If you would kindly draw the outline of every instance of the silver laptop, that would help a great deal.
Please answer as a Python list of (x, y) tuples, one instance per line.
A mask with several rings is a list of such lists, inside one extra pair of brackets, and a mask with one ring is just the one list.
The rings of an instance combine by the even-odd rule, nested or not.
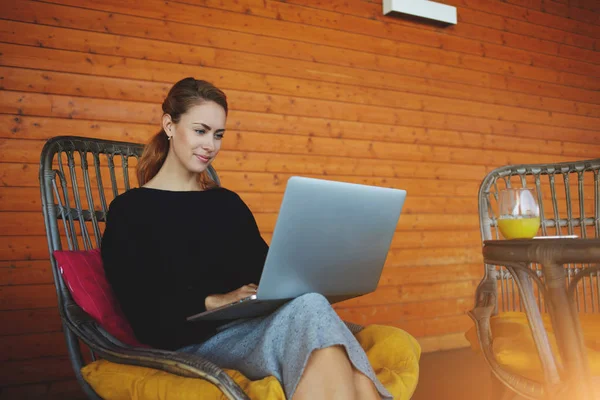
[(188, 317), (188, 321), (234, 319), (264, 315), (272, 311), (286, 302), (305, 293), (315, 292), (323, 295), (332, 303), (367, 294), (376, 290), (406, 196), (406, 191), (402, 190), (331, 181), (301, 177), (291, 177), (288, 182), (256, 294), (228, 305)]

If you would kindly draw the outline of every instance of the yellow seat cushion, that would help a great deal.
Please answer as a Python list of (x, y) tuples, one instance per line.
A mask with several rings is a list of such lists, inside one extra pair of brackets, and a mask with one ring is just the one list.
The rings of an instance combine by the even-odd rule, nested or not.
[[(176, 400), (225, 400), (226, 398), (215, 385), (201, 379), (187, 378), (161, 371), (148, 368), (114, 363), (104, 360), (99, 360), (83, 367), (81, 371), (84, 378), (101, 397), (108, 400)], [(419, 372), (420, 346), (414, 338), (403, 330), (388, 326), (370, 325), (357, 334), (356, 338), (364, 349), (379, 379), (397, 400), (408, 400), (412, 395), (418, 382)], [(283, 390), (277, 379), (271, 376), (253, 382), (235, 370), (225, 370), (242, 388), (252, 400), (286, 400)]]
[[(525, 313), (521, 312), (505, 312), (491, 318), (493, 352), (498, 363), (506, 369), (520, 375), (539, 382), (543, 382), (543, 373), (538, 355)], [(578, 314), (584, 336), (584, 342), (587, 349), (592, 375), (600, 377), (600, 314)], [(542, 314), (543, 322), (549, 338), (554, 354), (559, 355), (549, 314)], [(474, 326), (465, 334), (475, 351), (481, 351), (480, 347)]]

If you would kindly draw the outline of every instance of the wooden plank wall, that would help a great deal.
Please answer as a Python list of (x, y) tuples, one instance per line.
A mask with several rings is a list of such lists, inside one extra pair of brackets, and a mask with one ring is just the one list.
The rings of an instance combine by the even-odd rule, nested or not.
[(225, 185), (239, 192), (252, 208), (267, 239), (271, 233), (287, 176), (298, 174), (408, 189), (409, 195), (378, 291), (337, 308), (343, 317), (359, 323), (380, 323), (398, 326), (417, 336), (427, 351), (464, 345), (463, 332), (472, 325), (465, 313), (472, 305), (473, 293), (482, 273), (476, 199), (479, 183), (488, 170), (503, 164), (571, 160), (596, 157), (600, 154), (598, 119), (600, 110), (600, 8), (595, 0), (447, 0), (458, 8), (459, 24), (444, 28), (397, 17), (382, 17), (381, 1), (351, 0), (177, 0), (166, 2), (159, 0), (5, 0), (0, 2), (0, 371), (1, 399), (24, 397), (65, 398), (76, 393), (57, 314), (39, 200), (37, 165), (43, 141), (55, 135), (78, 135), (118, 140), (144, 141), (158, 129), (161, 102), (170, 85), (186, 75), (210, 80), (227, 92), (232, 108), (223, 152), (216, 164)]

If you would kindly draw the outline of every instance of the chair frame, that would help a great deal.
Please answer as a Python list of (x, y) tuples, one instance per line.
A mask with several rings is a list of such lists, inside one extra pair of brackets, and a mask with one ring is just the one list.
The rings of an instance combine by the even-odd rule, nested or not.
[[(75, 303), (59, 271), (53, 252), (63, 249), (59, 227), (61, 220), (67, 234), (67, 250), (80, 250), (80, 240), (85, 251), (100, 246), (101, 233), (99, 222), (105, 222), (108, 209), (100, 166), (100, 155), (107, 156), (111, 187), (115, 198), (118, 193), (114, 157), (121, 157), (125, 190), (130, 190), (129, 158), (140, 158), (144, 148), (142, 144), (72, 136), (58, 136), (48, 140), (41, 152), (39, 175), (42, 205), (50, 258), (58, 302), (58, 306), (70, 360), (77, 379), (88, 398), (96, 400), (101, 398), (83, 378), (81, 368), (87, 364), (80, 347), (81, 341), (90, 348), (92, 361), (99, 357), (116, 363), (147, 367), (168, 372), (179, 376), (205, 379), (215, 385), (231, 400), (250, 400), (236, 382), (218, 366), (200, 356), (157, 349), (132, 347), (121, 342), (108, 333), (103, 328)], [(100, 211), (94, 206), (87, 155), (92, 155), (94, 160), (92, 168), (97, 182), (96, 188), (100, 190)], [(74, 154), (79, 154), (88, 209), (83, 206), (77, 179), (77, 167)], [(355, 334), (363, 330), (361, 325), (345, 322), (351, 332)], [(209, 166), (208, 171), (210, 178), (220, 186), (220, 181), (213, 167)], [(71, 183), (69, 188), (62, 159), (65, 155)], [(91, 222), (96, 240), (92, 241), (85, 222)], [(71, 189), (75, 204), (71, 205), (67, 193)], [(61, 194), (65, 200), (65, 205), (60, 202)], [(76, 225), (81, 235), (78, 241)]]
[[(498, 238), (497, 221), (491, 206), (490, 196), (498, 192), (496, 182), (501, 179), (508, 180), (512, 177), (520, 178), (521, 186), (525, 186), (527, 176), (534, 178), (540, 209), (542, 235), (548, 235), (549, 228), (553, 228), (557, 234), (562, 234), (561, 228), (568, 234), (574, 234), (574, 227), (594, 226), (595, 237), (600, 237), (600, 201), (599, 184), (600, 158), (581, 161), (550, 164), (528, 164), (504, 166), (491, 171), (483, 180), (479, 190), (479, 211), (482, 242)], [(490, 367), (495, 378), (519, 395), (529, 399), (538, 399), (543, 397), (550, 388), (544, 384), (530, 380), (506, 370), (497, 363), (492, 350), (492, 336), (490, 322), (491, 317), (497, 314), (499, 309), (498, 296), (499, 272), (496, 265), (484, 264), (484, 276), (476, 291), (474, 309), (469, 313), (475, 324), (480, 345), (486, 361)], [(518, 284), (519, 295), (528, 318), (542, 367), (545, 373), (559, 370), (546, 333), (543, 329), (540, 304), (536, 304), (532, 284)], [(571, 206), (567, 205), (567, 218), (559, 217), (554, 179), (555, 175), (562, 176), (568, 205), (571, 201), (569, 179), (574, 173), (577, 177), (580, 215), (574, 218)], [(586, 172), (594, 174), (594, 217), (585, 217), (583, 200), (584, 196), (583, 178)], [(549, 178), (554, 218), (545, 218), (541, 189), (541, 176)], [(586, 276), (592, 277), (596, 273), (596, 280), (600, 279), (597, 267), (588, 267), (571, 271), (570, 265), (567, 269), (569, 276), (573, 273), (569, 295), (574, 296), (572, 288)], [(536, 277), (513, 268), (507, 268), (506, 274), (501, 270), (501, 280), (507, 278), (517, 282), (528, 281)], [(537, 281), (544, 276), (537, 269), (532, 274), (538, 276)], [(600, 312), (600, 300), (597, 309), (592, 308), (592, 312)], [(502, 298), (502, 308), (506, 307)], [(584, 228), (582, 237), (586, 237)]]
[[(52, 252), (63, 249), (59, 228), (59, 221), (72, 226), (79, 224), (82, 230), (84, 221), (91, 221), (95, 230), (100, 233), (99, 222), (105, 222), (108, 204), (101, 194), (102, 211), (84, 209), (76, 186), (78, 182), (73, 178), (75, 204), (71, 206), (66, 195), (66, 204), (57, 203), (58, 190), (69, 190), (64, 172), (62, 162), (56, 170), (53, 165), (57, 157), (66, 155), (72, 178), (77, 173), (73, 155), (78, 152), (83, 160), (87, 160), (87, 154), (92, 154), (95, 160), (94, 167), (98, 175), (99, 154), (121, 157), (123, 161), (125, 190), (130, 188), (127, 160), (131, 157), (137, 158), (141, 156), (144, 146), (140, 144), (70, 136), (62, 136), (48, 140), (41, 153), (39, 174), (43, 212), (53, 275), (57, 293), (59, 311), (67, 344), (68, 354), (76, 376), (86, 395), (91, 399), (101, 399), (83, 378), (80, 370), (86, 364), (80, 346), (80, 340), (91, 349), (93, 361), (97, 356), (113, 362), (163, 370), (180, 376), (200, 378), (215, 384), (229, 399), (240, 400), (250, 400), (241, 388), (220, 368), (207, 360), (197, 356), (169, 351), (145, 348), (135, 348), (122, 343), (109, 334), (75, 303), (59, 271)], [(89, 201), (91, 197), (91, 187), (87, 162), (83, 162), (81, 167), (84, 178), (85, 192)], [(68, 236), (68, 250), (80, 250), (77, 238)], [(114, 165), (109, 164), (113, 189), (117, 191)], [(85, 250), (95, 247), (89, 236), (83, 239)], [(209, 175), (219, 185), (219, 180), (215, 170), (209, 166)], [(101, 175), (98, 179), (98, 188), (104, 193)], [(59, 178), (61, 185), (57, 184)]]

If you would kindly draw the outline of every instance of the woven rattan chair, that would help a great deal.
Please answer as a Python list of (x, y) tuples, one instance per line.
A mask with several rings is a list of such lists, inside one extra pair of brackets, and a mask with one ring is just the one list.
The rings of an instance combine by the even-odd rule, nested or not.
[[(553, 164), (519, 165), (501, 167), (490, 172), (483, 181), (479, 193), (479, 214), (482, 240), (502, 239), (497, 226), (498, 215), (498, 192), (507, 187), (532, 187), (536, 189), (540, 206), (541, 224), (540, 235), (547, 236), (576, 235), (581, 238), (600, 238), (600, 204), (599, 181), (600, 159), (584, 161)], [(543, 382), (537, 382), (512, 373), (504, 368), (496, 361), (492, 348), (493, 338), (490, 328), (490, 317), (504, 311), (524, 311), (531, 324), (543, 327), (542, 314), (547, 311), (543, 293), (534, 284), (518, 285), (512, 271), (502, 266), (486, 264), (484, 268), (485, 275), (476, 292), (474, 310), (469, 313), (475, 322), (480, 346), (487, 362), (491, 367), (495, 383), (502, 393), (498, 397), (509, 399), (517, 395), (532, 399), (544, 398), (551, 388)], [(579, 281), (573, 293), (573, 302), (579, 313), (600, 313), (600, 279), (597, 265), (570, 264), (565, 266), (567, 282)], [(561, 367), (551, 349), (548, 337), (542, 329), (531, 329), (544, 374), (560, 375)], [(539, 265), (533, 263), (530, 267), (543, 283), (545, 278)], [(524, 273), (530, 283), (534, 280)]]
[[(249, 399), (237, 384), (217, 366), (200, 357), (168, 351), (144, 348), (134, 348), (120, 342), (109, 334), (75, 303), (58, 270), (53, 254), (54, 250), (87, 250), (99, 247), (109, 204), (114, 197), (131, 187), (130, 171), (135, 170), (135, 165), (143, 150), (143, 145), (77, 137), (56, 137), (48, 141), (42, 150), (40, 168), (40, 181), (43, 211), (55, 285), (57, 290), (58, 305), (66, 339), (69, 356), (77, 378), (87, 396), (92, 399), (101, 399), (84, 380), (80, 371), (86, 363), (99, 357), (113, 362), (155, 368), (182, 376), (202, 378), (213, 383), (230, 399)], [(79, 342), (85, 343), (90, 349), (91, 357), (84, 357)], [(220, 183), (215, 170), (210, 167), (209, 174), (214, 181)], [(356, 334), (362, 327), (348, 323), (350, 329)]]

